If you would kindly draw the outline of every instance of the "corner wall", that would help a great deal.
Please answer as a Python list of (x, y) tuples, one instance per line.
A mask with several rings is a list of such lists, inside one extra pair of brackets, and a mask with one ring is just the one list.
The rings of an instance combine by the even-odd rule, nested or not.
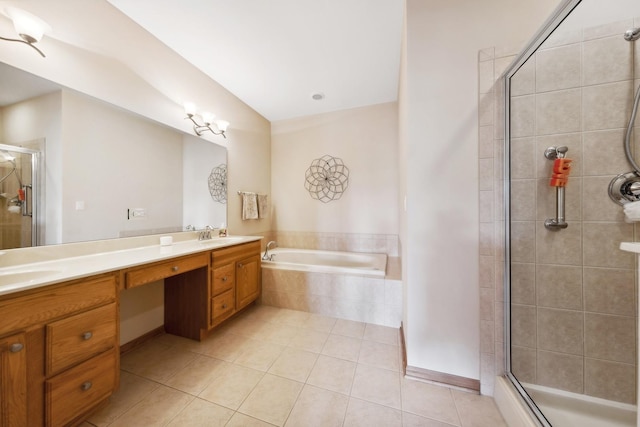
[[(479, 259), (477, 132), (477, 53), (481, 48), (513, 39), (525, 39), (534, 33), (558, 2), (554, 0), (535, 2), (514, 2), (503, 0), (482, 1), (408, 0), (406, 4), (406, 51), (401, 96), (401, 110), (406, 111), (402, 133), (406, 150), (407, 201), (406, 228), (401, 237), (402, 258), (406, 266), (405, 336), (408, 366), (476, 380), (480, 378), (480, 334), (495, 334), (493, 322), (480, 324), (478, 267)], [(492, 395), (493, 382), (482, 385), (481, 392)], [(493, 366), (493, 360), (483, 360), (483, 366)]]

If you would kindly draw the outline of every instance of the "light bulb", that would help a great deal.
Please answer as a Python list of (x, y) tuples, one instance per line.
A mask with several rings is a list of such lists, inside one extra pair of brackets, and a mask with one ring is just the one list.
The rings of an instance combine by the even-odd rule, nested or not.
[(188, 116), (192, 116), (196, 114), (197, 108), (195, 104), (191, 102), (184, 102), (184, 108), (185, 112)]
[(228, 121), (222, 120), (216, 120), (214, 123), (220, 131), (225, 132), (227, 129), (230, 123)]
[(204, 122), (206, 125), (210, 125), (215, 117), (215, 116), (213, 113), (209, 112), (203, 112), (202, 114), (202, 118)]
[(17, 34), (23, 39), (29, 43), (34, 43), (41, 40), (45, 32), (50, 31), (51, 27), (41, 19), (21, 9), (13, 7), (6, 7), (4, 10), (6, 15), (12, 20)]

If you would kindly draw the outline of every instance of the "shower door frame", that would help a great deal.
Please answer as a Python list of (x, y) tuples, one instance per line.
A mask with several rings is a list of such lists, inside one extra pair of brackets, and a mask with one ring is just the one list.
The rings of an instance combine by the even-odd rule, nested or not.
[(504, 92), (504, 168), (503, 172), (504, 180), (504, 216), (505, 220), (504, 233), (504, 315), (504, 332), (505, 376), (515, 388), (526, 404), (535, 420), (543, 427), (552, 427), (549, 422), (530, 396), (511, 372), (511, 299), (510, 280), (511, 272), (510, 241), (511, 237), (510, 232), (510, 184), (511, 180), (510, 171), (510, 100), (511, 78), (520, 68), (535, 52), (582, 0), (563, 0), (501, 76)]
[(31, 155), (31, 206), (31, 246), (34, 247), (40, 245), (39, 225), (40, 217), (39, 213), (40, 197), (40, 189), (41, 185), (40, 178), (41, 152), (37, 150), (6, 144), (0, 144), (0, 149), (12, 152)]

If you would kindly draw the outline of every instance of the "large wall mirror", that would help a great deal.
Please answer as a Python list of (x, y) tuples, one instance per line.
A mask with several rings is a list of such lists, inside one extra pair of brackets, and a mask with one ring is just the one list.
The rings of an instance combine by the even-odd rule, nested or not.
[[(200, 229), (207, 225), (217, 227), (226, 222), (226, 189), (225, 173), (228, 155), (225, 147), (185, 133), (5, 64), (0, 63), (0, 143), (5, 149), (0, 150), (0, 249), (73, 242), (181, 231), (190, 226)], [(38, 153), (38, 162), (34, 163), (24, 157), (32, 151)], [(31, 228), (30, 219), (35, 221), (36, 230), (33, 237), (24, 230)], [(30, 181), (32, 164), (39, 173), (34, 182)], [(31, 219), (32, 210), (38, 211)], [(14, 151), (6, 148), (20, 148)]]

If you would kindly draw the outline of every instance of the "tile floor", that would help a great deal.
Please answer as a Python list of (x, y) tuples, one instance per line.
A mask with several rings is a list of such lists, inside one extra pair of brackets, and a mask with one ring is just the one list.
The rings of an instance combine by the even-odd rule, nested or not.
[(83, 426), (305, 426), (349, 426), (506, 427), (492, 398), (468, 393), (404, 378), (401, 372), (399, 334), (397, 329), (266, 306), (252, 306), (211, 335), (206, 341), (198, 342), (166, 334), (157, 337), (123, 356), (121, 360), (121, 386), (107, 407), (92, 416)]

